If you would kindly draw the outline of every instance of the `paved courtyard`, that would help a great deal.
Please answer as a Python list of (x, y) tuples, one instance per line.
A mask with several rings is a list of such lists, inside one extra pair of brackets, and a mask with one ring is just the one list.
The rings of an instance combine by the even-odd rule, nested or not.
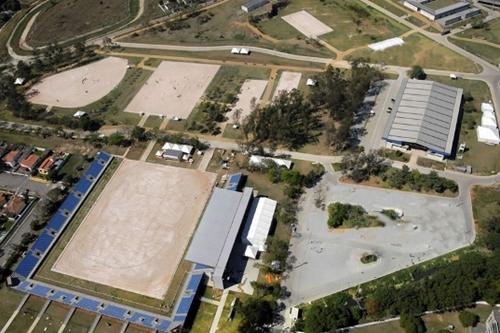
[[(472, 225), (465, 217), (464, 206), (460, 199), (450, 199), (404, 192), (379, 189), (367, 187), (338, 184), (334, 175), (328, 172), (317, 187), (308, 191), (301, 206), (298, 227), (291, 242), (291, 255), (295, 257), (294, 267), (284, 283), (292, 295), (287, 301), (290, 306), (313, 300), (366, 282), (415, 264), (444, 254), (469, 244), (473, 239)], [(386, 227), (329, 231), (327, 224), (327, 211), (316, 207), (315, 202), (321, 193), (325, 200), (326, 205), (335, 201), (362, 205), (369, 214), (377, 214), (380, 210), (398, 208), (404, 211), (403, 223), (396, 223), (385, 218)], [(360, 258), (364, 252), (376, 253), (379, 258), (377, 262), (369, 264), (361, 264)]]

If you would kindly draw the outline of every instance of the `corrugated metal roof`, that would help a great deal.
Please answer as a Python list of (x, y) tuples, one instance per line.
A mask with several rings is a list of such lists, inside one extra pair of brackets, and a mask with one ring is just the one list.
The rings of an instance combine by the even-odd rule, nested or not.
[(245, 188), (242, 192), (238, 192), (219, 188), (215, 188), (209, 201), (199, 225), (196, 231), (187, 253), (186, 259), (192, 262), (202, 264), (214, 268), (214, 284), (216, 275), (221, 278), (232, 250), (243, 220), (253, 192), (252, 188)]
[(454, 139), (462, 97), (463, 90), (432, 81), (427, 81), (403, 79), (391, 116), (384, 133), (384, 140), (417, 144), (444, 155), (451, 155)]

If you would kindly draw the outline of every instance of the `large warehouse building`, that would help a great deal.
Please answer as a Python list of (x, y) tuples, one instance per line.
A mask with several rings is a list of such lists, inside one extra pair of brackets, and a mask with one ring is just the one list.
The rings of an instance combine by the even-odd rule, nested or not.
[(461, 0), (452, 1), (448, 0), (405, 0), (403, 2), (404, 6), (418, 12), (432, 21), (435, 21), (443, 27), (449, 26), (461, 21), (481, 14), (481, 10), (471, 5), (471, 3), (467, 1)]
[(425, 81), (409, 79), (404, 79), (395, 100), (393, 110), (384, 132), (384, 140), (389, 143), (423, 149), (444, 157), (448, 157), (452, 155), (454, 142), (462, 101), (463, 90), (432, 81)]

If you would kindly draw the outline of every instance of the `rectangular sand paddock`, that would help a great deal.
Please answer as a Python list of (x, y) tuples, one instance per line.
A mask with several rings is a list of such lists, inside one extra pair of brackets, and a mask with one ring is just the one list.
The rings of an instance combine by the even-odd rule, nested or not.
[(232, 117), (235, 110), (240, 109), (241, 111), (240, 117), (240, 121), (246, 118), (252, 111), (251, 102), (254, 97), (256, 105), (258, 105), (260, 101), (268, 82), (267, 80), (245, 80), (238, 95), (238, 100), (237, 102), (230, 112), (228, 112), (226, 116), (228, 117), (230, 122), (232, 122)]
[(276, 88), (273, 95), (273, 99), (277, 97), (278, 96), (280, 92), (285, 91), (289, 92), (293, 90), (298, 88), (302, 74), (303, 73), (283, 71), (285, 72), (282, 72)]
[(281, 18), (285, 21), (307, 37), (311, 38), (315, 38), (322, 35), (333, 31), (333, 29), (322, 22), (304, 10), (298, 12), (287, 15)]
[(163, 299), (198, 221), (215, 181), (215, 174), (130, 160), (124, 160), (119, 167), (51, 269), (59, 273), (158, 299)]
[(215, 75), (220, 67), (219, 65), (214, 65), (193, 63), (179, 62), (163, 61), (128, 105), (125, 110), (127, 112), (163, 115), (169, 118), (178, 117), (185, 120), (189, 115)]

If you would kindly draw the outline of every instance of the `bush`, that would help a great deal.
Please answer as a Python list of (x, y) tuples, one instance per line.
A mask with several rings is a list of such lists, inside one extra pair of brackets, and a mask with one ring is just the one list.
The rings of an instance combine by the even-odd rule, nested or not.
[(426, 332), (426, 329), (425, 324), (421, 318), (412, 315), (406, 314), (402, 314), (400, 317), (400, 326), (404, 329), (406, 333), (422, 333)]
[(468, 311), (461, 311), (459, 315), (459, 319), (461, 323), (464, 327), (475, 327), (479, 321), (479, 319), (478, 315)]

